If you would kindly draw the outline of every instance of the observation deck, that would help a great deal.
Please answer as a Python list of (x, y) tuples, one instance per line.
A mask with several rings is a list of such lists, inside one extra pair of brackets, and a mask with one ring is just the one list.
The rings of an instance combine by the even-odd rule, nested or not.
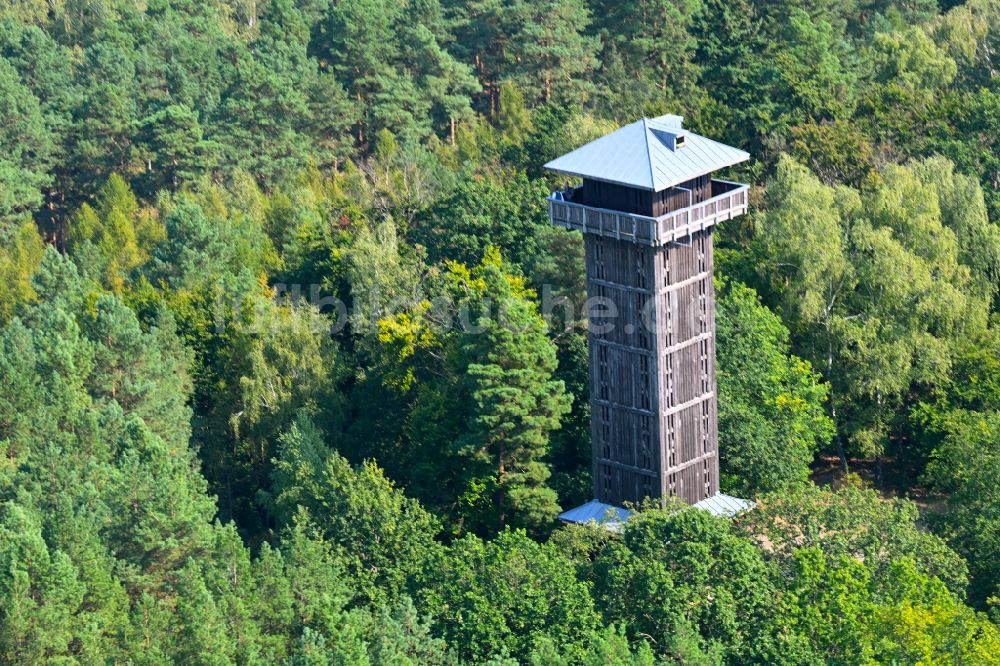
[[(723, 221), (745, 214), (748, 203), (748, 185), (719, 179), (710, 179), (711, 196), (702, 202), (690, 203), (691, 191), (672, 187), (681, 198), (681, 207), (656, 217), (635, 214), (587, 205), (582, 187), (552, 193), (548, 198), (550, 218), (553, 224), (573, 230), (658, 247), (690, 236)], [(683, 206), (685, 194), (688, 204)]]

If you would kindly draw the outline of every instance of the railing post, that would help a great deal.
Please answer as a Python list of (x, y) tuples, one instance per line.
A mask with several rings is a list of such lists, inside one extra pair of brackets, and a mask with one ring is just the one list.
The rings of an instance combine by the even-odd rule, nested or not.
[(733, 208), (746, 208), (748, 185), (718, 181), (728, 186), (727, 190), (705, 201), (655, 217), (597, 208), (549, 197), (548, 206), (551, 221), (568, 229), (577, 229), (585, 233), (594, 233), (619, 239), (629, 239), (635, 242), (640, 242), (640, 231), (647, 235), (647, 240), (653, 245), (669, 242), (680, 233), (690, 234), (693, 229), (703, 229), (728, 211), (731, 219)]

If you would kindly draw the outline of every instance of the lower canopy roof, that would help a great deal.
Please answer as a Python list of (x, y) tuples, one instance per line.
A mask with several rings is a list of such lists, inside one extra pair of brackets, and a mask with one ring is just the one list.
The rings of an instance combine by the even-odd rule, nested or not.
[(722, 493), (718, 493), (713, 496), (705, 499), (693, 505), (696, 508), (703, 509), (717, 516), (731, 518), (743, 512), (754, 508), (756, 505), (753, 501), (732, 496)]
[(592, 521), (600, 525), (616, 531), (620, 531), (625, 522), (633, 515), (632, 511), (601, 502), (595, 499), (580, 506), (560, 514), (559, 519), (565, 522), (584, 524)]
[[(559, 519), (565, 522), (582, 524), (592, 522), (613, 531), (622, 531), (624, 524), (635, 512), (619, 507), (601, 502), (595, 499), (559, 515)], [(721, 493), (717, 494), (692, 505), (695, 508), (707, 511), (715, 516), (731, 518), (756, 506), (753, 501), (736, 497)]]

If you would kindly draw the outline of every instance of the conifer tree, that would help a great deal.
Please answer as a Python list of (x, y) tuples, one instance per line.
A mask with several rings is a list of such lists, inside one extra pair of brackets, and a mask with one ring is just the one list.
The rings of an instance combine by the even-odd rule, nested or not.
[(20, 223), (11, 229), (10, 236), (0, 246), (0, 325), (5, 324), (14, 314), (19, 306), (32, 301), (36, 296), (31, 284), (31, 277), (40, 265), (44, 250), (44, 245), (35, 225), (30, 218), (24, 217)]
[(6, 240), (23, 213), (33, 211), (40, 206), (43, 200), (43, 188), (52, 181), (47, 167), (54, 148), (38, 99), (19, 79), (18, 73), (8, 61), (0, 55), (0, 240)]
[(586, 34), (590, 22), (589, 7), (581, 0), (543, 0), (532, 2), (519, 2), (516, 10), (521, 27), (512, 40), (512, 50), (516, 63), (511, 78), (529, 98), (535, 101), (549, 102), (555, 100), (565, 103), (579, 101), (589, 89), (585, 75), (597, 65), (596, 52), (598, 45), (596, 37)]
[[(88, 638), (82, 631), (93, 619), (83, 606), (84, 587), (79, 580), (74, 566), (67, 554), (49, 548), (42, 536), (42, 529), (37, 517), (23, 507), (6, 501), (0, 508), (0, 658), (7, 663), (35, 663), (54, 658), (70, 659), (72, 643)], [(88, 651), (94, 646), (86, 645)]]
[(301, 663), (328, 663), (367, 664), (367, 653), (363, 638), (366, 617), (363, 612), (348, 609), (354, 593), (351, 576), (346, 572), (330, 543), (324, 540), (306, 512), (302, 511), (283, 531), (277, 549), (265, 543), (253, 566), (256, 589), (254, 607), (260, 619), (264, 659), (273, 662), (291, 657)]
[(282, 523), (289, 524), (301, 510), (307, 510), (330, 542), (343, 550), (342, 561), (355, 579), (356, 590), (361, 599), (368, 602), (391, 602), (403, 592), (412, 578), (432, 562), (438, 551), (434, 538), (439, 529), (439, 523), (414, 500), (406, 497), (372, 461), (353, 468), (348, 461), (323, 443), (321, 433), (303, 413), (283, 437), (273, 474), (272, 496), (276, 515)]
[[(477, 277), (485, 284), (484, 295), (495, 300), (496, 310), (482, 312), (478, 325), (483, 332), (466, 332), (463, 350), (469, 360), (467, 386), (473, 403), (466, 433), (457, 440), (457, 451), (472, 462), (470, 483), (487, 483), (494, 495), (491, 512), (500, 530), (507, 524), (537, 527), (554, 518), (559, 510), (555, 493), (545, 484), (551, 473), (545, 461), (550, 433), (558, 427), (560, 418), (570, 409), (563, 382), (552, 379), (557, 361), (554, 347), (547, 338), (545, 325), (535, 310), (534, 304), (518, 293), (517, 283), (504, 273), (498, 251), (490, 249)], [(484, 302), (469, 304), (475, 310), (483, 308)]]
[(88, 273), (110, 289), (120, 293), (134, 271), (146, 263), (155, 244), (162, 240), (165, 234), (162, 224), (147, 210), (142, 210), (135, 195), (126, 181), (117, 174), (112, 174), (98, 191), (94, 205), (83, 204), (70, 224), (66, 238), (68, 247), (80, 256), (88, 256), (90, 262), (80, 262)]
[(408, 664), (425, 664), (436, 666), (445, 666), (458, 663), (453, 654), (449, 652), (445, 641), (432, 635), (429, 625), (429, 618), (421, 618), (410, 597), (404, 595), (392, 610), (384, 607), (379, 615), (373, 621), (377, 628), (369, 650), (372, 663), (396, 666), (404, 666)]
[(701, 6), (701, 0), (629, 0), (625, 2), (612, 1), (596, 3), (595, 15), (598, 19), (598, 26), (614, 46), (629, 77), (642, 80), (650, 101), (659, 105), (674, 103), (690, 103), (689, 97), (696, 92), (695, 83), (699, 72), (693, 56), (696, 43), (691, 34), (692, 25)]

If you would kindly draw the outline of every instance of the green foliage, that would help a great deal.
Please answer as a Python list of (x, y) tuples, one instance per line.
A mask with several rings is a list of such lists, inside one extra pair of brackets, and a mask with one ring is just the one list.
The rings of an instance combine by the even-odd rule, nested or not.
[[(262, 30), (246, 49), (238, 49), (239, 60), (235, 64), (231, 91), (220, 106), (220, 140), (229, 163), (247, 171), (262, 181), (278, 182), (314, 160), (323, 165), (332, 164), (345, 154), (343, 140), (337, 141), (335, 137), (344, 134), (354, 120), (355, 114), (346, 93), (338, 82), (320, 69), (317, 62), (307, 56), (308, 29), (301, 14), (290, 1), (270, 2), (262, 19)], [(196, 153), (206, 149), (197, 143), (197, 134), (189, 133), (190, 150)]]
[(84, 588), (69, 557), (63, 552), (50, 550), (42, 536), (41, 526), (36, 518), (15, 503), (6, 502), (0, 515), (0, 561), (4, 574), (0, 587), (0, 631), (3, 659), (10, 663), (40, 661), (48, 657), (69, 657), (69, 647), (74, 640), (87, 639), (87, 650), (97, 652), (98, 645), (89, 644), (95, 637), (86, 633), (90, 613), (84, 611)]
[(29, 219), (23, 219), (19, 225), (13, 229), (10, 237), (0, 245), (0, 323), (7, 323), (21, 305), (33, 301), (36, 295), (31, 283), (31, 277), (38, 268), (43, 256), (44, 246), (35, 226)]
[[(379, 341), (398, 356), (388, 358), (390, 375), (383, 379), (413, 397), (403, 434), (417, 447), (407, 474), (426, 502), (458, 514), (458, 530), (492, 531), (510, 524), (540, 529), (560, 511), (555, 494), (546, 484), (551, 472), (545, 460), (549, 449), (549, 438), (570, 406), (563, 383), (553, 377), (557, 363), (556, 350), (522, 280), (506, 273), (498, 252), (490, 249), (482, 264), (471, 271), (461, 264), (451, 264), (441, 286), (447, 291), (438, 299), (445, 307), (425, 303), (414, 313), (404, 313), (380, 323)], [(453, 319), (443, 328), (436, 318), (444, 315)], [(462, 402), (463, 410), (449, 409), (449, 405)], [(428, 380), (412, 386), (417, 376)], [(447, 359), (443, 367), (437, 359)]]
[(363, 600), (373, 602), (396, 599), (403, 591), (410, 579), (430, 564), (439, 552), (434, 537), (439, 530), (438, 522), (414, 500), (404, 496), (374, 463), (367, 462), (353, 469), (343, 457), (325, 448), (320, 434), (307, 419), (301, 417), (284, 436), (272, 476), (275, 511), (281, 523), (288, 524), (301, 509), (306, 509), (332, 545), (341, 548), (344, 554), (340, 559), (355, 581), (354, 586)]
[(854, 125), (842, 119), (827, 123), (808, 122), (791, 129), (792, 145), (792, 154), (828, 185), (842, 183), (855, 187), (875, 184), (878, 180), (875, 164), (876, 158), (870, 140)]
[[(184, 192), (172, 200), (164, 201), (161, 208), (166, 237), (154, 249), (144, 272), (154, 284), (162, 285), (174, 291), (197, 289), (217, 282), (224, 277), (243, 273), (255, 277), (268, 268), (273, 260), (272, 245), (252, 211), (245, 212), (221, 199), (217, 191), (208, 190), (201, 200)], [(249, 196), (258, 194), (251, 185)]]
[(532, 128), (530, 114), (527, 109), (524, 95), (514, 83), (506, 81), (501, 84), (499, 91), (499, 108), (497, 116), (497, 124), (505, 139), (514, 144), (522, 143)]
[[(565, 658), (574, 661), (582, 655), (588, 640), (599, 622), (587, 584), (576, 579), (574, 568), (552, 545), (540, 544), (528, 538), (523, 532), (506, 530), (492, 541), (484, 543), (472, 535), (455, 542), (445, 557), (426, 573), (428, 582), (421, 595), (423, 602), (436, 619), (436, 627), (463, 659), (482, 663), (491, 656), (504, 654), (523, 661), (544, 642), (552, 641), (561, 649)], [(476, 618), (473, 623), (464, 618)]]
[(813, 372), (809, 363), (790, 354), (789, 333), (778, 317), (760, 303), (757, 294), (743, 285), (723, 283), (716, 311), (719, 402), (719, 441), (723, 490), (744, 498), (779, 489), (793, 483), (807, 481), (814, 453), (829, 441), (833, 433), (832, 423), (825, 412), (826, 387)]
[(477, 86), (469, 66), (456, 60), (441, 44), (443, 16), (437, 2), (427, 2), (409, 10), (400, 5), (380, 0), (354, 0), (332, 5), (320, 29), (325, 37), (321, 48), (333, 71), (365, 106), (357, 135), (360, 143), (385, 128), (407, 141), (425, 139), (435, 131), (442, 132), (445, 126), (468, 115), (469, 95), (476, 91)]
[(989, 663), (996, 660), (997, 651), (1000, 646), (1000, 633), (994, 624), (970, 609), (950, 594), (940, 580), (919, 573), (910, 560), (903, 559), (893, 565), (885, 597), (888, 601), (880, 616), (879, 634), (887, 637), (880, 649), (880, 659), (884, 661), (939, 663)]
[[(0, 2), (0, 661), (5, 663), (456, 664), (992, 663), (1000, 651), (996, 628), (960, 600), (987, 610), (997, 594), (998, 337), (991, 324), (999, 285), (1000, 15), (995, 0), (915, 1), (513, 0), (144, 2)], [(750, 216), (721, 225), (718, 336), (720, 426), (725, 489), (762, 500), (735, 525), (679, 506), (642, 512), (620, 533), (578, 526), (553, 530), (555, 513), (592, 497), (582, 242), (546, 221), (545, 196), (568, 179), (544, 173), (543, 163), (639, 117), (683, 113), (687, 127), (752, 151), (753, 162), (736, 177), (752, 182)], [(813, 452), (831, 438), (844, 456), (886, 457), (901, 485), (918, 477), (935, 493), (918, 505), (854, 487), (820, 490), (805, 481)]]
[(409, 666), (418, 664), (443, 665), (457, 663), (453, 654), (448, 651), (445, 641), (432, 636), (430, 629), (426, 620), (419, 617), (411, 599), (403, 596), (391, 612), (385, 608), (375, 621), (378, 630), (371, 644), (370, 654), (372, 663), (390, 666)]
[(216, 169), (221, 148), (220, 143), (204, 139), (204, 131), (197, 113), (183, 104), (173, 104), (142, 120), (140, 139), (149, 149), (150, 153), (146, 158), (153, 191), (165, 187), (178, 188), (181, 184), (195, 181), (200, 174)]
[[(805, 357), (822, 369), (831, 385), (831, 412), (839, 430), (848, 434), (855, 449), (866, 456), (883, 452), (893, 416), (910, 387), (944, 382), (950, 367), (950, 340), (981, 330), (992, 283), (988, 261), (973, 258), (977, 241), (971, 241), (963, 219), (991, 238), (992, 228), (976, 222), (976, 208), (968, 210), (953, 193), (957, 183), (948, 163), (924, 162), (907, 167), (889, 166), (883, 172), (881, 185), (862, 196), (852, 189), (827, 187), (802, 167), (784, 157), (769, 188), (766, 218), (762, 220), (758, 242), (769, 286), (779, 299), (781, 313)], [(964, 179), (959, 187), (970, 188)], [(971, 202), (976, 202), (974, 184)]]
[[(597, 2), (599, 25), (621, 60), (622, 74), (626, 77), (639, 79), (644, 83), (637, 89), (643, 97), (636, 100), (623, 101), (630, 117), (641, 111), (647, 103), (661, 109), (677, 103), (697, 91), (696, 84), (699, 69), (693, 58), (696, 43), (691, 33), (694, 21), (701, 8), (700, 0), (637, 0), (626, 2)], [(609, 86), (613, 89), (624, 82), (616, 80)]]
[(148, 262), (153, 248), (166, 237), (166, 232), (158, 219), (149, 210), (140, 210), (138, 202), (125, 180), (113, 173), (99, 191), (93, 208), (87, 204), (83, 205), (70, 225), (67, 237), (67, 244), (76, 254), (90, 258), (93, 262), (87, 268), (109, 288), (119, 293), (134, 271)]
[(260, 294), (251, 294), (248, 300), (215, 328), (212, 346), (219, 346), (209, 365), (201, 368), (203, 418), (194, 434), (200, 443), (206, 473), (215, 490), (223, 499), (223, 508), (229, 516), (257, 522), (262, 518), (254, 499), (259, 488), (265, 488), (280, 434), (289, 427), (298, 411), (327, 404), (332, 410), (337, 405), (332, 387), (340, 370), (335, 346), (326, 334), (329, 324), (311, 305), (278, 305)]
[(808, 641), (810, 651), (820, 654), (837, 655), (832, 663), (867, 663), (873, 661), (875, 636), (869, 625), (878, 608), (868, 591), (869, 573), (862, 563), (845, 556), (829, 559), (817, 548), (805, 548), (795, 552), (791, 564), (791, 583), (782, 599), (781, 616), (795, 636)]
[(996, 481), (1000, 468), (1000, 448), (999, 439), (1000, 415), (996, 411), (980, 412), (956, 410), (943, 418), (935, 427), (944, 434), (943, 440), (935, 450), (925, 473), (925, 478), (938, 489), (949, 493), (946, 514), (934, 517), (939, 532), (968, 563), (972, 580), (970, 595), (979, 605), (991, 597), (1000, 597), (998, 562), (995, 554), (1000, 543), (1000, 504), (996, 491)]
[[(634, 651), (623, 631), (614, 627), (609, 627), (601, 631), (595, 631), (584, 653), (579, 659), (579, 663), (589, 666), (653, 666), (656, 662), (653, 652), (646, 641), (639, 642), (637, 647)], [(572, 650), (562, 652), (555, 642), (544, 638), (539, 647), (531, 653), (528, 663), (532, 666), (553, 666), (566, 663), (573, 658)]]
[(826, 655), (825, 663), (963, 663), (967, 661), (988, 663), (1000, 637), (995, 626), (957, 601), (938, 580), (920, 574), (910, 561), (904, 559), (891, 564), (884, 588), (874, 592), (870, 573), (860, 561), (843, 556), (830, 558), (814, 547), (796, 551), (792, 564), (792, 582), (780, 601), (780, 616), (794, 636), (790, 642), (805, 654)]
[(354, 331), (360, 333), (369, 333), (376, 329), (378, 321), (394, 315), (396, 311), (412, 308), (424, 298), (421, 288), (423, 265), (406, 244), (399, 239), (396, 227), (389, 218), (374, 226), (362, 223), (354, 232), (349, 249), (344, 253), (346, 268), (346, 279), (349, 283), (352, 309), (350, 321)]
[(755, 4), (747, 0), (702, 0), (701, 8), (692, 21), (691, 32), (696, 50), (696, 61), (699, 65), (699, 82), (709, 98), (708, 103), (717, 105), (707, 115), (713, 118), (712, 124), (735, 145), (741, 145), (750, 151), (761, 144), (760, 136), (767, 131), (774, 104), (767, 96), (766, 76), (767, 54), (767, 38), (755, 16)]
[(858, 482), (854, 481), (837, 490), (822, 489), (810, 483), (762, 498), (758, 509), (748, 515), (746, 528), (749, 533), (760, 535), (768, 540), (772, 557), (787, 562), (798, 549), (816, 547), (829, 557), (849, 557), (862, 561), (873, 574), (876, 583), (881, 583), (894, 562), (911, 557), (920, 571), (943, 580), (955, 595), (963, 594), (967, 584), (968, 568), (966, 563), (939, 538), (927, 532), (919, 525), (917, 508), (911, 501), (899, 499), (882, 500), (876, 492), (862, 488)]
[(589, 24), (589, 9), (582, 0), (537, 0), (533, 2), (520, 2), (512, 9), (521, 27), (513, 38), (511, 47), (516, 63), (512, 72), (512, 80), (531, 98), (548, 102), (553, 100), (568, 101), (578, 97), (586, 87), (583, 75), (597, 63), (594, 57), (598, 42), (595, 37), (584, 34)]
[(52, 181), (47, 168), (55, 150), (38, 99), (20, 80), (17, 70), (4, 58), (0, 57), (0, 126), (0, 205), (0, 239), (6, 240), (23, 213), (33, 211), (43, 203), (42, 189)]
[(368, 663), (363, 636), (366, 620), (363, 614), (348, 609), (352, 594), (349, 578), (330, 544), (323, 540), (313, 524), (303, 515), (297, 518), (285, 531), (277, 550), (266, 544), (254, 564), (253, 576), (256, 583), (254, 603), (260, 615), (265, 652), (261, 655), (266, 662), (290, 658), (293, 663)]
[(661, 652), (683, 663), (719, 663), (721, 659), (746, 660), (763, 647), (757, 643), (763, 635), (770, 605), (775, 592), (770, 577), (770, 571), (761, 554), (749, 541), (734, 534), (727, 521), (697, 510), (672, 507), (666, 510), (653, 510), (636, 515), (626, 524), (622, 539), (609, 541), (599, 554), (594, 564), (596, 596), (607, 619), (624, 620), (631, 635), (649, 637)]
[(775, 104), (776, 122), (782, 125), (794, 125), (805, 120), (834, 120), (851, 114), (856, 79), (845, 53), (847, 48), (828, 22), (811, 17), (803, 9), (792, 8), (781, 23), (780, 48), (775, 51), (769, 74), (774, 80), (772, 95)]
[(469, 305), (484, 317), (474, 324), (484, 330), (467, 335), (462, 354), (468, 357), (467, 386), (474, 405), (467, 430), (456, 442), (459, 454), (472, 460), (484, 472), (472, 471), (474, 485), (479, 477), (496, 490), (495, 510), (501, 530), (509, 521), (512, 525), (538, 527), (553, 520), (559, 511), (555, 492), (546, 486), (550, 471), (544, 461), (550, 432), (557, 429), (569, 406), (563, 383), (552, 378), (557, 362), (554, 348), (547, 339), (545, 324), (538, 316), (533, 305), (513, 291), (495, 250), (487, 253), (481, 276), (489, 297), (497, 299), (497, 309), (491, 312), (478, 302)]
[(544, 200), (548, 194), (542, 183), (529, 181), (522, 173), (498, 180), (478, 178), (461, 184), (449, 195), (441, 199), (417, 219), (412, 235), (414, 242), (424, 245), (428, 250), (428, 258), (432, 261), (448, 259), (471, 266), (480, 263), (489, 247), (502, 248), (503, 257), (515, 266), (524, 268), (544, 251), (538, 245), (539, 238), (549, 226)]

